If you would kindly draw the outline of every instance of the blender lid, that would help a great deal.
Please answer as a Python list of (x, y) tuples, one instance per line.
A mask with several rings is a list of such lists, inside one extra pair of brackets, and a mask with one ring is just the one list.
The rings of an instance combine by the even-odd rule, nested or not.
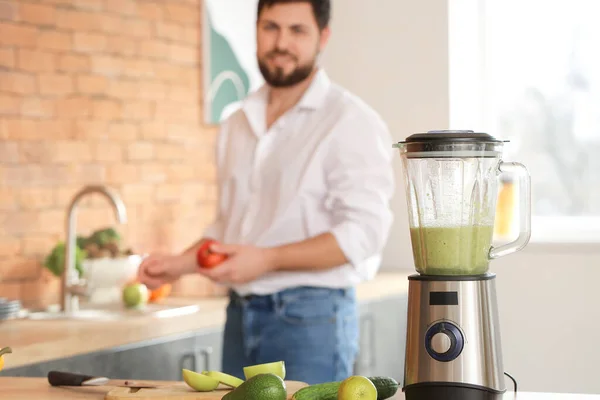
[(486, 142), (494, 142), (499, 143), (504, 141), (496, 138), (486, 133), (480, 132), (476, 132), (472, 130), (431, 130), (425, 133), (417, 133), (410, 136), (403, 142), (398, 142), (401, 143), (428, 142), (434, 142), (438, 143), (443, 142), (450, 142), (454, 143), (459, 142), (475, 142), (479, 143)]

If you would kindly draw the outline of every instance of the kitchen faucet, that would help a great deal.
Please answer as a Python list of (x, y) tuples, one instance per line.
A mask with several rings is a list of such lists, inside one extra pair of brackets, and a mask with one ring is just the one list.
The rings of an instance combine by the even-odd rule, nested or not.
[(89, 194), (97, 193), (102, 195), (108, 199), (114, 210), (117, 219), (119, 223), (123, 224), (127, 222), (126, 208), (118, 194), (111, 189), (104, 186), (93, 185), (84, 187), (74, 196), (68, 208), (67, 223), (66, 225), (67, 237), (65, 248), (65, 263), (61, 279), (61, 311), (67, 314), (79, 310), (79, 297), (86, 295), (88, 289), (86, 283), (81, 281), (77, 275), (77, 271), (75, 267), (76, 224), (77, 220), (76, 215), (79, 202), (82, 198)]

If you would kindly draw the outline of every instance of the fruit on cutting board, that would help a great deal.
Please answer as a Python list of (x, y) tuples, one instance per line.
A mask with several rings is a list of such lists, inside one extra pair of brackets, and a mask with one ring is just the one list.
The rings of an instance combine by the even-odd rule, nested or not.
[[(335, 381), (311, 385), (301, 389), (294, 394), (292, 398), (295, 400), (310, 400), (314, 399), (325, 400), (337, 400), (340, 387), (344, 381)], [(388, 377), (378, 376), (368, 377), (377, 390), (377, 400), (384, 400), (390, 398), (398, 391), (399, 385), (395, 379)]]
[(246, 379), (249, 379), (259, 374), (266, 374), (270, 373), (276, 375), (282, 379), (285, 379), (286, 375), (285, 365), (284, 361), (278, 361), (274, 362), (261, 364), (243, 367), (244, 374)]
[(4, 365), (4, 355), (7, 354), (12, 353), (12, 349), (9, 347), (5, 347), (0, 349), (0, 371), (3, 369)]
[(227, 255), (222, 253), (217, 253), (212, 251), (210, 247), (214, 244), (218, 244), (218, 242), (214, 240), (210, 239), (203, 242), (197, 252), (196, 256), (198, 265), (202, 268), (214, 268), (222, 262), (227, 259)]
[(201, 373), (218, 380), (221, 383), (225, 385), (230, 387), (235, 388), (239, 387), (244, 381), (234, 376), (222, 372), (216, 371), (204, 371)]
[(219, 385), (219, 380), (209, 376), (186, 369), (183, 369), (182, 372), (183, 378), (186, 384), (196, 391), (205, 392), (211, 391), (216, 389)]
[(343, 380), (338, 390), (337, 400), (377, 400), (377, 390), (374, 384), (366, 377), (358, 375), (354, 375), (347, 378), (348, 379)]
[(143, 306), (147, 304), (149, 299), (149, 291), (146, 285), (139, 282), (134, 282), (126, 284), (123, 289), (122, 298), (124, 305), (129, 308), (138, 308)]
[(252, 377), (245, 381), (239, 386), (226, 394), (222, 398), (222, 400), (286, 400), (287, 394), (285, 383), (282, 378), (277, 375), (270, 373), (259, 374)]

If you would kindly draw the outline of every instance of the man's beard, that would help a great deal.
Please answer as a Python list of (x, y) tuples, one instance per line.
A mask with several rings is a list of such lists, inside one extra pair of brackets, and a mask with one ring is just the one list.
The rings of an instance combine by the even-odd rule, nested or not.
[[(293, 86), (303, 81), (308, 78), (314, 69), (316, 62), (316, 60), (310, 63), (303, 65), (299, 65), (289, 74), (285, 76), (283, 68), (277, 68), (273, 71), (270, 70), (265, 61), (259, 59), (258, 63), (260, 71), (263, 77), (268, 84), (274, 87), (278, 87), (279, 88)], [(293, 56), (286, 52), (280, 52), (276, 50), (267, 54), (266, 58), (279, 55), (286, 55), (296, 60), (296, 57)]]

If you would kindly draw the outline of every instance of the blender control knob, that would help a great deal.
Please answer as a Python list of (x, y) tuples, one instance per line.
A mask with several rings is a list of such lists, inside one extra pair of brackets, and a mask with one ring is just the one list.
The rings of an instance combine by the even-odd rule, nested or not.
[(445, 353), (451, 349), (452, 343), (450, 337), (446, 333), (442, 332), (438, 332), (432, 337), (431, 342), (431, 346), (434, 351), (441, 354)]
[(443, 321), (433, 324), (427, 331), (425, 335), (425, 347), (429, 355), (436, 360), (442, 362), (448, 362), (457, 358), (462, 352), (464, 345), (464, 338), (460, 329), (453, 323), (447, 321)]

